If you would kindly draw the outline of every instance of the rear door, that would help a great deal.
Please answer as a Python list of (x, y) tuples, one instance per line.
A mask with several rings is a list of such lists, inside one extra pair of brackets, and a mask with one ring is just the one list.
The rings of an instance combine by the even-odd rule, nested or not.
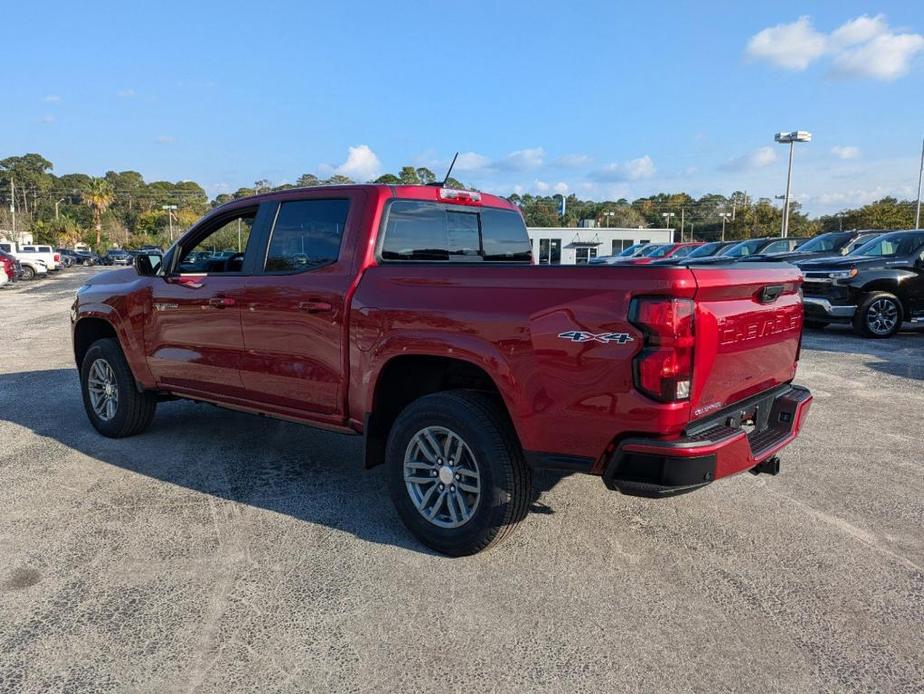
[(802, 331), (803, 313), (800, 294), (801, 274), (796, 267), (756, 264), (715, 267), (691, 265), (690, 269), (697, 281), (695, 328), (695, 366), (691, 396), (691, 410), (694, 419), (716, 411), (743, 399), (792, 380), (794, 376)]
[(345, 300), (353, 278), (352, 249), (342, 249), (345, 231), (357, 225), (364, 193), (354, 189), (331, 193), (322, 190), (275, 204), (256, 272), (248, 278), (242, 312), (244, 347), (242, 362), (242, 381), (250, 398), (274, 409), (323, 418), (340, 419), (343, 415), (345, 392), (343, 353), (343, 325), (346, 313)]
[(147, 310), (144, 337), (149, 366), (159, 385), (165, 389), (240, 398), (243, 394), (240, 371), (243, 342), (241, 327), (241, 299), (247, 277), (256, 261), (256, 250), (248, 243), (261, 219), (255, 206), (236, 210), (207, 221), (182, 241), (174, 252), (177, 259), (164, 277), (156, 277), (152, 284), (151, 303)]

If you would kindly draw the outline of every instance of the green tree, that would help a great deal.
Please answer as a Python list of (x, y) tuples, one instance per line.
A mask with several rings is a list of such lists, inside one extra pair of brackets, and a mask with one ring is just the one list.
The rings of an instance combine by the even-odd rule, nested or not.
[(15, 184), (16, 196), (13, 202), (19, 214), (23, 216), (28, 216), (31, 222), (34, 218), (34, 210), (35, 204), (39, 197), (44, 197), (54, 178), (49, 173), (53, 167), (52, 163), (38, 154), (30, 153), (22, 156), (13, 156), (0, 160), (0, 188), (5, 192), (10, 191), (10, 180)]
[(316, 175), (308, 173), (300, 175), (296, 182), (296, 187), (312, 187), (320, 185), (320, 180)]
[(401, 183), (401, 179), (393, 174), (388, 173), (381, 176), (375, 179), (374, 183), (392, 185), (396, 185)]
[(100, 249), (102, 226), (102, 215), (109, 207), (113, 203), (114, 195), (111, 183), (104, 178), (93, 178), (89, 183), (82, 196), (84, 203), (92, 210), (93, 214), (94, 227), (96, 232), (96, 248)]
[(420, 182), (424, 184), (428, 184), (432, 183), (436, 181), (436, 176), (431, 170), (426, 167), (417, 167), (416, 172), (417, 176)]
[(420, 179), (415, 168), (411, 166), (403, 166), (398, 175), (401, 183), (407, 185), (415, 185), (420, 184)]
[(355, 183), (352, 179), (344, 175), (336, 174), (322, 183), (325, 185), (347, 185)]

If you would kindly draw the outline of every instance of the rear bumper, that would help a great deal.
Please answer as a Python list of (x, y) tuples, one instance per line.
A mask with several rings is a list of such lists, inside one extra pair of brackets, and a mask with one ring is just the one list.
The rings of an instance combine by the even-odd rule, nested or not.
[(827, 299), (815, 297), (805, 296), (803, 302), (806, 318), (810, 319), (814, 318), (828, 320), (849, 319), (853, 317), (857, 307), (854, 305), (839, 305), (833, 304)]
[[(754, 468), (772, 457), (797, 437), (812, 402), (811, 392), (802, 387), (788, 385), (737, 404), (705, 422), (693, 425), (684, 438), (668, 441), (639, 438), (626, 439), (621, 442), (604, 470), (603, 479), (607, 487), (630, 495), (652, 497), (665, 497), (692, 491), (709, 484), (715, 480)], [(755, 428), (749, 433), (741, 424), (754, 419)]]

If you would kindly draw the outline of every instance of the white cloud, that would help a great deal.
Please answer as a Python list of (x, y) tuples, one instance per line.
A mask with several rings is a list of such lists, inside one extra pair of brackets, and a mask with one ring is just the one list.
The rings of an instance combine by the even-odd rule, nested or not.
[(585, 154), (568, 154), (557, 158), (553, 163), (561, 168), (576, 169), (583, 168), (589, 166), (592, 160), (591, 157)]
[(767, 28), (752, 36), (746, 47), (746, 55), (785, 69), (803, 70), (826, 54), (831, 58), (831, 73), (838, 76), (893, 80), (907, 73), (916, 54), (924, 50), (924, 35), (913, 33), (897, 33), (891, 29), (883, 15), (872, 16), (864, 15), (849, 20), (828, 34), (820, 33), (812, 26), (811, 17), (803, 16), (794, 22)]
[(506, 170), (521, 171), (529, 170), (541, 167), (544, 161), (544, 149), (540, 147), (514, 151), (502, 158), (497, 164), (497, 168)]
[(356, 181), (365, 181), (375, 179), (381, 172), (381, 162), (373, 151), (365, 143), (354, 147), (349, 147), (346, 161), (333, 170), (337, 174), (347, 176)]
[(117, 92), (117, 96), (125, 98), (128, 98), (136, 96), (136, 92), (132, 89), (124, 89)]
[(489, 158), (474, 152), (459, 153), (454, 169), (458, 171), (480, 171), (491, 167), (491, 162)]
[(531, 170), (541, 167), (544, 162), (545, 153), (543, 147), (537, 147), (514, 151), (496, 160), (474, 152), (460, 153), (453, 170), (462, 172), (503, 171), (524, 171)]
[(766, 146), (757, 149), (747, 154), (731, 159), (724, 164), (721, 168), (727, 171), (751, 171), (763, 168), (772, 164), (777, 160), (776, 150), (772, 147)]
[[(550, 183), (540, 180), (535, 180), (532, 188), (538, 193), (543, 194), (548, 194), (550, 193), (566, 195), (569, 190), (568, 184), (564, 182)], [(516, 186), (517, 188), (521, 188), (521, 186)]]
[(46, 114), (41, 117), (40, 121), (45, 124), (52, 124), (56, 121), (55, 116), (50, 114)]
[(56, 95), (46, 95), (42, 100), (46, 103), (58, 103), (62, 100), (60, 96)]
[(831, 153), (838, 158), (845, 160), (854, 159), (860, 156), (860, 151), (858, 147), (854, 146), (845, 146), (837, 145), (831, 148)]
[(746, 51), (749, 56), (758, 59), (762, 59), (781, 67), (796, 70), (803, 70), (826, 51), (826, 37), (814, 29), (808, 16), (803, 16), (791, 24), (780, 24), (760, 31), (749, 40)]
[(155, 144), (170, 144), (174, 143), (176, 138), (170, 135), (159, 135), (155, 140)]
[(843, 76), (867, 77), (880, 80), (891, 81), (909, 72), (911, 59), (919, 52), (924, 50), (924, 36), (917, 34), (886, 34), (877, 37), (857, 48), (845, 51), (835, 56), (833, 64), (833, 73)]
[(656, 169), (653, 161), (649, 155), (644, 155), (642, 157), (624, 162), (616, 162), (608, 164), (594, 174), (593, 177), (602, 181), (618, 181), (637, 180), (652, 177), (655, 173)]
[(846, 47), (866, 42), (880, 35), (888, 33), (889, 28), (884, 16), (880, 14), (873, 17), (863, 15), (846, 22), (830, 34), (830, 47)]

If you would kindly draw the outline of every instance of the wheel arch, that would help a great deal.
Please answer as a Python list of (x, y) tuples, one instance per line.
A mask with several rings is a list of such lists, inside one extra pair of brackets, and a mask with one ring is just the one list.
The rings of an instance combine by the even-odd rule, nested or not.
[(391, 357), (379, 370), (372, 393), (369, 409), (365, 414), (364, 431), (365, 445), (364, 458), (366, 467), (371, 468), (384, 462), (387, 439), (393, 424), (402, 410), (414, 400), (429, 394), (451, 390), (466, 389), (485, 393), (497, 402), (508, 421), (513, 436), (519, 440), (502, 393), (496, 382), (483, 366), (464, 358), (425, 354), (402, 354)]
[(144, 362), (143, 355), (139, 355), (137, 347), (125, 333), (122, 327), (119, 314), (112, 307), (98, 308), (84, 307), (77, 316), (72, 329), (72, 342), (76, 367), (80, 369), (86, 352), (95, 341), (105, 338), (113, 338), (119, 343), (139, 391), (154, 388), (153, 378)]

